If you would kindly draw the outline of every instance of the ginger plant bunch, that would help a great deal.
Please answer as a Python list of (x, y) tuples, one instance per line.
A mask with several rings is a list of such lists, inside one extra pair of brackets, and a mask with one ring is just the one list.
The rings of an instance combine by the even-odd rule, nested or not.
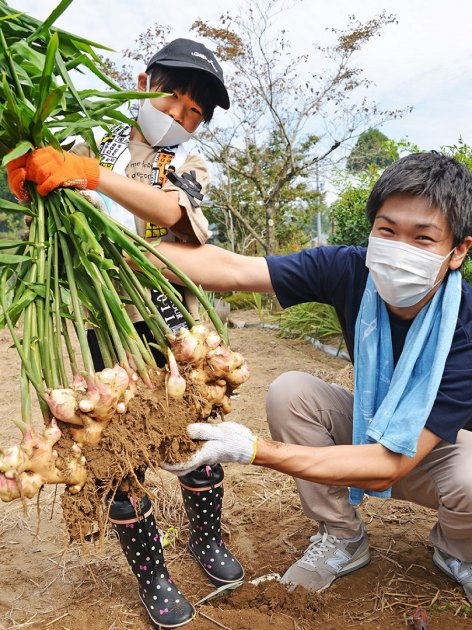
[[(45, 483), (66, 483), (71, 492), (79, 492), (87, 477), (83, 446), (99, 443), (104, 429), (116, 413), (124, 413), (136, 392), (138, 380), (152, 388), (152, 373), (157, 367), (150, 348), (137, 333), (125, 306), (133, 304), (152, 332), (158, 349), (167, 358), (168, 396), (183, 396), (186, 385), (172, 351), (182, 360), (193, 367), (193, 381), (207, 386), (208, 414), (216, 406), (228, 410), (228, 391), (247, 377), (244, 361), (227, 348), (227, 333), (204, 293), (168, 261), (160, 259), (201, 302), (217, 332), (196, 327), (178, 292), (146, 256), (147, 250), (160, 256), (152, 245), (116, 222), (73, 189), (59, 189), (42, 198), (28, 182), (29, 202), (21, 205), (0, 199), (0, 210), (23, 213), (31, 218), (27, 240), (12, 241), (0, 253), (0, 325), (8, 327), (21, 360), (22, 444), (0, 451), (0, 500), (31, 496)], [(63, 0), (43, 23), (14, 10), (0, 0), (0, 157), (3, 167), (35, 148), (49, 145), (59, 149), (71, 148), (70, 138), (80, 137), (97, 152), (94, 130), (120, 123), (136, 124), (119, 110), (128, 100), (144, 96), (140, 92), (122, 92), (102, 71), (96, 50), (105, 47), (53, 27), (55, 21), (73, 0)], [(178, 307), (191, 331), (174, 336), (150, 298), (150, 288), (159, 291)], [(71, 78), (72, 71), (92, 73), (103, 82), (107, 90), (76, 90)], [(36, 433), (31, 427), (31, 386), (36, 391), (46, 426), (43, 436)], [(106, 368), (96, 374), (87, 340), (87, 331), (94, 327)], [(58, 458), (54, 446), (62, 434), (56, 419), (69, 427), (73, 440), (69, 455)], [(214, 368), (224, 354), (231, 367)], [(76, 334), (79, 349), (76, 353), (71, 334)], [(15, 325), (21, 321), (22, 333)]]

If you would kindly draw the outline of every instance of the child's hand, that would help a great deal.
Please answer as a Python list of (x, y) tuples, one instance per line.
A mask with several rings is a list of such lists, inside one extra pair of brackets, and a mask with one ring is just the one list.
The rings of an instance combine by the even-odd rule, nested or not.
[(99, 181), (99, 163), (95, 158), (81, 157), (71, 153), (57, 151), (51, 147), (47, 147), (35, 150), (28, 160), (26, 178), (36, 183), (39, 194), (44, 196), (58, 187), (74, 187), (80, 189), (95, 189)]

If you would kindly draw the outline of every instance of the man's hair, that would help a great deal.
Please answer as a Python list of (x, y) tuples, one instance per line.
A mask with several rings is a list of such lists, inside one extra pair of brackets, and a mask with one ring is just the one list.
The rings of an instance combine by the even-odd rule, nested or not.
[(430, 206), (437, 206), (446, 219), (453, 233), (456, 244), (463, 241), (466, 236), (472, 235), (472, 173), (455, 159), (434, 151), (412, 154), (400, 159), (389, 166), (374, 185), (367, 202), (366, 213), (369, 222), (373, 224), (378, 210), (390, 195), (401, 193), (427, 198)]
[(188, 96), (202, 109), (203, 117), (204, 122), (209, 122), (212, 118), (216, 105), (215, 80), (208, 73), (194, 69), (162, 66), (163, 65), (153, 65), (150, 70), (151, 76), (151, 88), (164, 92), (171, 92), (175, 91)]

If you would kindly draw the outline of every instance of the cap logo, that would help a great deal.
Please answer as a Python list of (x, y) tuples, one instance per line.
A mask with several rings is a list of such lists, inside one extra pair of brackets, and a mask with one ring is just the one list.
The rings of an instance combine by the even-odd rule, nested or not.
[(191, 55), (194, 56), (199, 57), (203, 59), (208, 63), (211, 65), (215, 72), (216, 73), (218, 72), (213, 60), (209, 59), (207, 56), (202, 53), (196, 52), (192, 52)]

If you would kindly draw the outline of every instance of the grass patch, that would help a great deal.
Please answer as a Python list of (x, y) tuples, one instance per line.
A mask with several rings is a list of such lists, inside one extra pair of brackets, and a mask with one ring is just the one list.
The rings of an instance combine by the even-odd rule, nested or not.
[(338, 346), (340, 350), (344, 347), (343, 333), (335, 310), (332, 306), (318, 303), (302, 303), (286, 309), (271, 318), (279, 325), (281, 335), (302, 338), (308, 336)]

